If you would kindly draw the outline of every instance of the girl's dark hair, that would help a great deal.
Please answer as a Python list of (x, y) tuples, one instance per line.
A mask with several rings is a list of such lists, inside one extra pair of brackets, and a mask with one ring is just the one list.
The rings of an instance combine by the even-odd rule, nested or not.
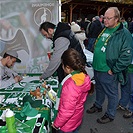
[(86, 70), (85, 69), (85, 64), (84, 60), (81, 56), (79, 52), (72, 48), (70, 48), (64, 52), (61, 57), (62, 63), (64, 66), (64, 67), (68, 66), (74, 70), (76, 70), (84, 73), (87, 74)]
[(52, 23), (45, 21), (47, 22), (42, 23), (40, 26), (39, 31), (43, 30), (42, 29), (46, 31), (47, 32), (48, 32), (48, 28), (52, 28), (53, 29), (57, 26)]

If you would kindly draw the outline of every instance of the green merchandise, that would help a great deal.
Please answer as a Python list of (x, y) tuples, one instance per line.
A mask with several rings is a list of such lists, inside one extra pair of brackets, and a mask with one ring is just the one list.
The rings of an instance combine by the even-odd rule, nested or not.
[(37, 115), (38, 114), (38, 110), (37, 110), (34, 108), (32, 108), (29, 102), (26, 102), (24, 105), (23, 109), (21, 110), (20, 114), (22, 117), (26, 116), (33, 117)]
[(14, 114), (12, 110), (8, 109), (7, 108), (6, 115), (6, 123), (8, 131), (8, 133), (16, 133), (15, 120)]

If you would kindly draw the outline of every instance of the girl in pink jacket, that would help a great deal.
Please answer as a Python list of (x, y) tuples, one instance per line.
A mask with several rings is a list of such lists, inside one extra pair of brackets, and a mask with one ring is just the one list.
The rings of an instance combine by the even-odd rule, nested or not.
[(59, 105), (58, 109), (58, 113), (53, 123), (53, 128), (57, 129), (58, 131), (58, 133), (77, 133), (77, 129), (80, 125), (82, 121), (84, 109), (84, 104), (86, 100), (87, 94), (88, 96), (88, 91), (90, 90), (91, 84), (90, 78), (85, 70), (85, 63), (80, 55), (76, 50), (72, 49), (67, 49), (63, 54), (61, 58), (63, 67), (65, 73), (68, 74), (64, 79), (61, 84), (62, 84), (62, 88)]

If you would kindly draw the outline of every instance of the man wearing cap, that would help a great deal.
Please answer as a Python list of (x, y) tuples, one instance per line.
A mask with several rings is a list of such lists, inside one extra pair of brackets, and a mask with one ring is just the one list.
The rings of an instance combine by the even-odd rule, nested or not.
[(15, 72), (11, 69), (10, 69), (14, 64), (16, 62), (20, 63), (21, 61), (22, 60), (18, 59), (18, 55), (16, 51), (7, 51), (3, 56), (2, 58), (0, 55), (0, 89), (3, 88), (5, 88), (9, 86), (22, 80), (22, 78)]

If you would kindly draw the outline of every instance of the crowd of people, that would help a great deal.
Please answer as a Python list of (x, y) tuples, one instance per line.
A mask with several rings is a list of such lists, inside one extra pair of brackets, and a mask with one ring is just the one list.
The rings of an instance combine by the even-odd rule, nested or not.
[[(104, 15), (98, 16), (93, 16), (92, 21), (88, 21), (72, 22), (71, 24), (65, 23), (60, 22), (56, 25), (50, 22), (45, 22), (41, 24), (39, 29), (42, 35), (49, 39), (53, 40), (53, 53), (50, 59), (49, 64), (47, 68), (40, 77), (40, 79), (45, 79), (57, 72), (59, 82), (62, 86), (57, 116), (54, 121), (52, 125), (56, 132), (61, 133), (78, 133), (78, 128), (81, 124), (83, 116), (84, 106), (88, 93), (91, 89), (91, 80), (86, 71), (85, 68), (87, 64), (84, 49), (86, 49), (94, 53), (93, 59), (92, 66), (94, 70), (95, 90), (96, 96), (95, 103), (85, 112), (91, 114), (98, 112), (102, 112), (102, 108), (106, 95), (108, 102), (107, 109), (102, 117), (97, 119), (97, 123), (104, 124), (114, 121), (117, 109), (127, 110), (123, 116), (124, 118), (128, 118), (132, 117), (133, 113), (133, 50), (133, 20), (128, 24), (123, 17), (120, 17), (120, 12), (117, 7), (111, 7), (106, 10)], [(7, 79), (10, 84), (21, 81), (21, 78), (18, 74), (13, 72), (12, 69), (9, 73), (9, 68), (14, 65), (15, 62), (20, 62), (17, 54), (13, 51), (7, 51), (5, 55), (0, 58), (0, 68), (2, 72), (0, 79), (1, 85), (5, 87), (4, 83)], [(118, 93), (120, 87), (121, 91), (121, 97), (119, 100), (119, 93)], [(88, 40), (86, 44), (85, 43), (86, 40)]]
[[(117, 7), (109, 7), (103, 16), (96, 16), (92, 18), (92, 22), (88, 21), (72, 22), (71, 24), (65, 23), (58, 23), (57, 26), (48, 27), (48, 22), (44, 22), (41, 26), (40, 30), (43, 35), (48, 38), (52, 39), (54, 44), (54, 50), (52, 58), (54, 58), (58, 59), (58, 66), (51, 65), (51, 69), (54, 70), (51, 74), (57, 70), (62, 67), (61, 62), (62, 62), (64, 70), (64, 62), (62, 59), (62, 53), (64, 56), (64, 51), (68, 51), (69, 48), (72, 48), (76, 50), (81, 54), (85, 62), (84, 49), (85, 48), (93, 52), (94, 56), (92, 66), (94, 70), (94, 78), (96, 83), (95, 86), (96, 98), (95, 102), (91, 108), (87, 109), (86, 112), (90, 114), (102, 111), (102, 106), (105, 100), (106, 95), (108, 99), (108, 104), (107, 109), (103, 117), (97, 119), (97, 123), (104, 124), (111, 122), (115, 119), (116, 109), (124, 109), (128, 111), (122, 116), (125, 118), (130, 118), (133, 113), (133, 104), (131, 100), (132, 93), (133, 87), (131, 80), (133, 73), (133, 61), (132, 63), (133, 58), (132, 54), (133, 46), (132, 32), (129, 29), (131, 28), (126, 27), (124, 23), (120, 17), (120, 13)], [(59, 133), (77, 133), (77, 128), (82, 122), (78, 120), (80, 112), (80, 110), (78, 114), (78, 103), (73, 109), (73, 111), (71, 110), (73, 106), (69, 103), (71, 98), (65, 98), (66, 93), (64, 92), (68, 89), (73, 88), (68, 85), (65, 91), (65, 85), (63, 85), (61, 97), (57, 117), (53, 123), (53, 127), (59, 131)], [(119, 83), (121, 88), (121, 98), (119, 101), (118, 97)], [(47, 72), (48, 74), (49, 66), (43, 74), (41, 78), (45, 78)], [(74, 122), (75, 121), (81, 122), (74, 126), (71, 122), (72, 118)], [(76, 69), (72, 64), (72, 66), (68, 65), (72, 70)], [(73, 95), (73, 99), (75, 97), (75, 93), (71, 92), (70, 96)], [(84, 43), (87, 38), (88, 42), (87, 47)], [(65, 76), (59, 81), (65, 83), (63, 79)], [(56, 60), (51, 58), (50, 63)], [(63, 71), (64, 74), (70, 74), (71, 72), (67, 73)], [(76, 101), (79, 103), (80, 101), (73, 100), (74, 104)], [(63, 111), (69, 112), (70, 111), (69, 115)], [(71, 61), (72, 56), (67, 62)], [(77, 99), (80, 98), (77, 93)], [(72, 61), (74, 65), (76, 61)], [(58, 73), (60, 74), (61, 72), (59, 69)], [(56, 53), (58, 53), (58, 58), (57, 58)], [(73, 80), (77, 86), (76, 81)], [(82, 108), (84, 103), (82, 101)], [(77, 66), (79, 65), (77, 61)], [(77, 114), (77, 117), (74, 116)], [(73, 115), (71, 114), (73, 112)], [(79, 118), (82, 119), (82, 117)], [(66, 81), (67, 81), (70, 77)]]
[(107, 109), (103, 117), (102, 117), (96, 120), (98, 121), (96, 122), (104, 124), (113, 121), (115, 118), (116, 111), (118, 104), (118, 86), (119, 82), (122, 86), (126, 85), (128, 80), (127, 75), (127, 69), (130, 64), (131, 64), (132, 58), (132, 48), (133, 42), (131, 34), (128, 29), (125, 28), (121, 22), (120, 24), (120, 14), (119, 10), (115, 7), (111, 7), (105, 12), (104, 17), (104, 23), (105, 27), (99, 35), (96, 40), (95, 44), (93, 62), (94, 76), (96, 83), (96, 89), (95, 87), (96, 93), (96, 100), (94, 104), (91, 108), (87, 110), (87, 113), (91, 113), (100, 112), (102, 111), (102, 106), (104, 102), (105, 98), (105, 96), (107, 96), (108, 102)]

